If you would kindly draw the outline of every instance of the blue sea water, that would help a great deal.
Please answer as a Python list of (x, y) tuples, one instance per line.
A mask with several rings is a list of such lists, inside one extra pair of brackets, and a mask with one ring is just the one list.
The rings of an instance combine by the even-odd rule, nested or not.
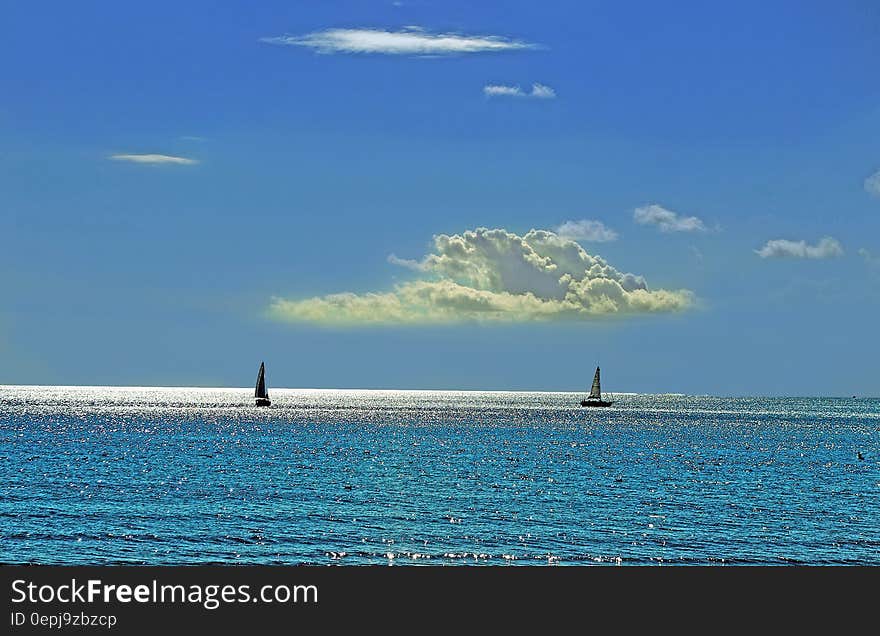
[(272, 390), (273, 407), (256, 410), (248, 389), (0, 387), (0, 561), (9, 563), (96, 564), (512, 564), (880, 564), (880, 399), (730, 398), (623, 394), (610, 409), (581, 409), (572, 393)]

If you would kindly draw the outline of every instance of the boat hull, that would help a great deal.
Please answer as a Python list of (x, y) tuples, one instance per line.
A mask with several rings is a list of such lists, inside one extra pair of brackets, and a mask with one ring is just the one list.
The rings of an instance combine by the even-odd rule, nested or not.
[(594, 400), (582, 400), (579, 404), (583, 407), (608, 407), (612, 405), (614, 401)]
[(271, 402), (269, 398), (256, 398), (255, 403), (256, 407), (266, 407), (270, 406)]

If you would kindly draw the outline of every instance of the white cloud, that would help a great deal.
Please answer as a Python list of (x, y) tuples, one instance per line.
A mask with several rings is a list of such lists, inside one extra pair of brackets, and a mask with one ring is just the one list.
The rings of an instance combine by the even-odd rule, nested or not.
[(421, 262), (413, 259), (404, 259), (397, 257), (393, 252), (387, 257), (387, 261), (391, 264), (403, 267), (417, 271), (424, 271), (424, 268)]
[(662, 232), (682, 232), (703, 231), (707, 230), (702, 220), (694, 216), (686, 217), (680, 215), (657, 204), (652, 204), (642, 207), (636, 208), (634, 212), (634, 219), (637, 223), (645, 225), (657, 225)]
[(495, 52), (538, 48), (533, 44), (494, 35), (466, 35), (454, 33), (431, 33), (419, 27), (410, 26), (398, 31), (365, 28), (343, 29), (329, 29), (298, 36), (261, 37), (261, 41), (273, 44), (307, 47), (324, 54), (337, 53), (437, 56), (485, 52)]
[(880, 197), (880, 171), (878, 171), (866, 178), (864, 182), (864, 187), (867, 192), (872, 195)]
[(158, 154), (117, 154), (109, 156), (111, 160), (124, 161), (145, 164), (178, 164), (187, 165), (198, 164), (197, 160), (181, 157)]
[(521, 97), (526, 95), (519, 86), (495, 85), (486, 85), (483, 89), (484, 94), (487, 96), (516, 96)]
[(531, 96), (538, 98), (556, 98), (556, 93), (554, 89), (548, 86), (538, 83), (534, 83), (532, 86)]
[(613, 229), (609, 228), (599, 221), (595, 220), (568, 220), (555, 228), (555, 232), (561, 237), (592, 242), (604, 242), (613, 241), (618, 238), (618, 234)]
[(864, 261), (870, 265), (880, 265), (880, 256), (874, 255), (871, 251), (866, 248), (859, 248), (858, 253), (864, 260)]
[(649, 290), (643, 277), (621, 272), (599, 257), (589, 254), (576, 242), (546, 230), (532, 230), (522, 236), (500, 229), (480, 228), (460, 234), (434, 236), (434, 250), (420, 261), (388, 258), (418, 272), (422, 276), (416, 280), (400, 284), (390, 291), (358, 294), (345, 293), (302, 299), (274, 298), (269, 310), (272, 317), (281, 321), (344, 325), (452, 323), (470, 321), (518, 322), (568, 320), (588, 320), (612, 316), (681, 311), (693, 303), (693, 294), (686, 290)]
[(754, 251), (762, 258), (790, 258), (813, 259), (823, 259), (842, 256), (844, 251), (840, 242), (831, 237), (824, 237), (814, 246), (808, 245), (804, 240), (796, 241), (782, 239), (770, 240), (762, 248)]
[(534, 83), (530, 91), (525, 91), (519, 86), (492, 84), (484, 86), (483, 91), (486, 96), (491, 97), (503, 96), (516, 97), (523, 97), (543, 99), (552, 99), (556, 97), (556, 91), (548, 86), (538, 83)]

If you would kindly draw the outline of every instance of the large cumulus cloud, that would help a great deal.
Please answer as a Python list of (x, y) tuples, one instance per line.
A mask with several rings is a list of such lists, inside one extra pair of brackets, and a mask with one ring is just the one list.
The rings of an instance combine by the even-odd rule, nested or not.
[(586, 320), (608, 316), (681, 311), (692, 305), (693, 295), (687, 290), (650, 290), (644, 278), (617, 270), (600, 257), (588, 253), (575, 241), (544, 230), (532, 230), (522, 236), (502, 229), (480, 228), (460, 234), (434, 236), (434, 250), (419, 262), (391, 257), (390, 261), (419, 272), (419, 279), (399, 284), (392, 291), (373, 293), (343, 293), (303, 299), (274, 298), (270, 308), (271, 315), (278, 320), (326, 324), (447, 323), (472, 321), (520, 322), (562, 320)]

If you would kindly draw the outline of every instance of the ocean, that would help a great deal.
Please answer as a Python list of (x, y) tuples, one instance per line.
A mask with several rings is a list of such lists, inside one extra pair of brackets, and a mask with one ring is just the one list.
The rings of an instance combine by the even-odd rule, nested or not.
[(4, 386), (0, 396), (0, 562), (56, 564), (465, 564), (469, 565), (676, 564), (880, 564), (880, 400), (832, 398), (733, 398), (669, 395), (618, 395), (609, 409), (582, 409), (576, 393), (324, 390), (271, 390), (272, 408), (253, 408), (253, 389), (42, 387)]

